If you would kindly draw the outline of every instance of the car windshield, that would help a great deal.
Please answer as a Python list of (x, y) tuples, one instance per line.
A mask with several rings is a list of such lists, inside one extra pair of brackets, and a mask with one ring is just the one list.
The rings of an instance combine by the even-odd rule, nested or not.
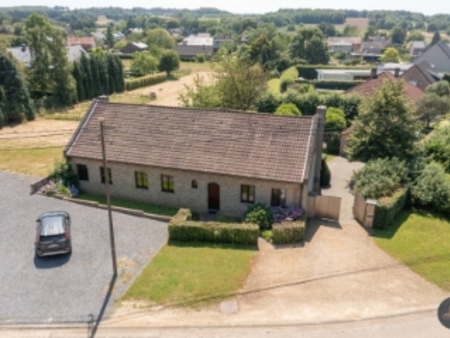
[(60, 215), (56, 216), (47, 216), (42, 218), (41, 220), (40, 235), (43, 236), (51, 236), (61, 234), (65, 233), (64, 232), (64, 217)]

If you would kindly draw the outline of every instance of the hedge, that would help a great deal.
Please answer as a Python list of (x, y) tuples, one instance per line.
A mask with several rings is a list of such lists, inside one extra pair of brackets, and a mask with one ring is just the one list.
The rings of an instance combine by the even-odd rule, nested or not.
[(169, 224), (169, 240), (175, 241), (188, 242), (193, 241), (198, 242), (221, 243), (227, 243), (249, 245), (257, 245), (259, 233), (259, 226), (255, 224), (250, 224), (246, 223), (240, 224), (212, 222), (196, 222), (191, 220), (193, 214), (187, 209), (180, 209), (178, 213), (173, 217)]
[(296, 221), (290, 222), (286, 222), (274, 224), (272, 228), (272, 240), (273, 244), (287, 244), (298, 243), (304, 240), (306, 221), (307, 217), (305, 212), (300, 219)]
[(409, 191), (408, 187), (400, 189), (390, 197), (381, 199), (378, 202), (375, 209), (375, 214), (372, 228), (385, 229), (392, 224), (395, 219), (403, 209), (407, 201)]
[(138, 88), (154, 85), (160, 83), (161, 83), (167, 80), (167, 74), (165, 73), (156, 73), (158, 74), (153, 74), (138, 78), (137, 79), (129, 80), (125, 82), (127, 92)]
[(305, 79), (312, 80), (317, 79), (317, 74), (316, 69), (359, 69), (357, 70), (366, 69), (370, 69), (373, 67), (364, 67), (344, 66), (322, 65), (297, 65), (296, 67), (298, 71), (299, 77), (301, 77)]
[(341, 90), (347, 90), (355, 86), (364, 82), (366, 82), (361, 80), (349, 81), (324, 80), (304, 80), (298, 79), (294, 82), (301, 84), (308, 84), (313, 86), (317, 89)]
[(446, 82), (450, 83), (450, 73), (444, 73), (443, 78), (443, 80), (448, 81)]

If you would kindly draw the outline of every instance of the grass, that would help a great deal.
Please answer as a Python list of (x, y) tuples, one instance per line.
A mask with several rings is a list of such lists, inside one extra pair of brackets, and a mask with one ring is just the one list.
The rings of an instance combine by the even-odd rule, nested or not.
[(332, 159), (336, 157), (336, 155), (328, 154), (324, 153), (326, 162), (330, 162)]
[(37, 148), (17, 149), (5, 150), (0, 148), (0, 170), (4, 170), (43, 177), (49, 175), (53, 169), (56, 160), (62, 160), (63, 156), (63, 147), (57, 147), (55, 148)]
[(208, 61), (207, 61), (203, 63), (191, 62), (187, 62), (181, 61), (179, 71), (182, 71), (189, 68), (191, 73), (203, 72), (207, 71), (205, 72), (211, 71), (211, 67), (212, 63)]
[(216, 245), (201, 243), (168, 243), (147, 266), (122, 298), (122, 300), (141, 300), (159, 304), (195, 305), (201, 303), (209, 302), (226, 298), (236, 293), (245, 280), (251, 269), (251, 262), (256, 252), (252, 247), (229, 245)]
[(92, 101), (86, 101), (81, 103), (77, 104), (72, 108), (59, 111), (55, 112), (51, 111), (46, 111), (40, 114), (41, 117), (45, 119), (52, 120), (78, 121), (82, 119), (89, 107)]
[[(178, 210), (178, 208), (163, 206), (156, 205), (148, 203), (128, 200), (117, 198), (111, 197), (111, 205), (119, 207), (127, 208), (131, 209), (142, 210), (147, 213), (168, 216), (174, 216)], [(106, 204), (106, 196), (99, 196), (82, 193), (77, 198), (90, 201), (94, 201), (102, 204)]]
[(374, 230), (374, 239), (378, 246), (399, 261), (403, 263), (415, 272), (446, 291), (450, 291), (450, 219), (424, 212), (403, 211), (393, 224), (386, 230)]

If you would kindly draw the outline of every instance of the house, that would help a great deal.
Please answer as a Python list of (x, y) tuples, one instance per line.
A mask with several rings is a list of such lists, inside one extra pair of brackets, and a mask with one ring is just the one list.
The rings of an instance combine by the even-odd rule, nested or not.
[(233, 41), (231, 35), (221, 34), (217, 34), (213, 39), (213, 45), (215, 49), (219, 49), (225, 41)]
[[(400, 80), (399, 75), (401, 69), (397, 68), (394, 75), (390, 71), (385, 71), (378, 75), (377, 69), (373, 68), (371, 72), (371, 79), (354, 87), (351, 88), (344, 92), (344, 94), (358, 94), (366, 98), (371, 98), (375, 93), (383, 84), (384, 81), (395, 81)], [(425, 93), (422, 89), (411, 84), (403, 79), (401, 79), (403, 82), (405, 95), (408, 100), (412, 101), (416, 101), (422, 97)], [(340, 156), (346, 156), (345, 149), (347, 145), (349, 136), (350, 136), (353, 130), (353, 126), (352, 125), (340, 134)]]
[(401, 77), (407, 82), (425, 91), (428, 86), (443, 79), (442, 76), (435, 72), (434, 68), (425, 60), (424, 60), (414, 65), (405, 72), (403, 74)]
[(181, 37), (183, 34), (182, 30), (179, 28), (171, 28), (169, 29), (168, 30), (169, 34), (173, 36), (174, 38)]
[(414, 58), (418, 56), (423, 53), (426, 47), (427, 47), (427, 43), (424, 41), (412, 41), (410, 45), (409, 52), (409, 56)]
[(102, 44), (106, 41), (106, 37), (103, 33), (99, 32), (91, 32), (90, 35), (95, 39), (98, 44)]
[(381, 38), (377, 40), (363, 42), (361, 45), (361, 48), (359, 52), (361, 54), (363, 54), (382, 55), (386, 48), (387, 48), (392, 44), (390, 39), (385, 38)]
[[(15, 59), (23, 64), (27, 67), (31, 66), (32, 60), (32, 56), (30, 50), (26, 45), (23, 45), (18, 47), (7, 48), (7, 50)], [(83, 55), (88, 56), (88, 53), (79, 45), (72, 46), (66, 46), (67, 57), (70, 62), (72, 62), (78, 59)]]
[(116, 41), (119, 41), (125, 39), (125, 35), (124, 34), (120, 32), (115, 32), (117, 33), (113, 33), (113, 36)]
[(200, 54), (204, 54), (206, 58), (211, 58), (214, 53), (214, 47), (212, 46), (204, 46), (206, 45), (200, 46), (179, 45), (175, 45), (175, 50), (178, 54), (180, 58), (184, 60), (193, 59), (198, 55)]
[(327, 40), (328, 49), (330, 53), (334, 53), (340, 51), (341, 51), (345, 52), (349, 54), (353, 52), (357, 52), (360, 50), (361, 44), (361, 38), (359, 37), (329, 37)]
[(417, 64), (424, 60), (426, 60), (433, 68), (437, 73), (446, 72), (450, 72), (450, 44), (440, 41), (439, 41), (430, 47), (420, 55), (414, 60), (414, 64)]
[(383, 72), (389, 72), (395, 75), (397, 70), (398, 72), (397, 76), (402, 76), (403, 73), (410, 69), (413, 65), (412, 63), (384, 63), (386, 64), (379, 65), (378, 68), (378, 74), (380, 74)]
[(80, 45), (87, 51), (88, 51), (96, 47), (96, 45), (94, 37), (84, 37), (68, 36), (66, 45), (69, 46)]
[(124, 54), (133, 54), (134, 52), (138, 52), (147, 50), (149, 46), (141, 42), (129, 42), (126, 46), (121, 49), (121, 52)]
[(371, 76), (371, 69), (316, 69), (317, 75), (317, 80), (322, 81), (352, 81), (369, 79)]
[[(324, 124), (326, 107), (318, 107), (316, 115), (297, 117), (277, 116), (270, 114), (235, 111), (206, 110), (202, 109), (111, 103), (105, 99), (93, 102), (64, 150), (64, 155), (78, 176), (81, 189), (90, 194), (103, 195), (105, 178), (110, 184), (111, 196), (120, 198), (176, 207), (186, 207), (198, 212), (217, 210), (225, 214), (241, 217), (252, 204), (301, 206), (308, 211), (308, 193), (320, 192), (320, 172)], [(105, 145), (107, 162), (107, 171), (103, 167), (99, 120), (102, 116), (105, 122)]]
[(205, 33), (200, 33), (196, 35), (190, 35), (182, 40), (178, 45), (183, 46), (214, 46), (214, 39), (209, 34)]
[(141, 34), (143, 33), (143, 29), (141, 28), (128, 28), (126, 32), (128, 34), (126, 35), (134, 33)]

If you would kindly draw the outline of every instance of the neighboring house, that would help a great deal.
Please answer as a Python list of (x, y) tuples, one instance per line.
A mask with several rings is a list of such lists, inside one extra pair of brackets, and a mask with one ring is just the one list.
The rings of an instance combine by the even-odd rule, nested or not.
[(414, 60), (414, 64), (417, 64), (425, 60), (430, 64), (437, 73), (446, 72), (450, 72), (450, 44), (440, 41), (439, 41), (430, 47), (420, 55)]
[(409, 52), (409, 56), (414, 58), (418, 56), (423, 53), (426, 47), (427, 47), (427, 43), (424, 41), (412, 41), (410, 45)]
[(103, 33), (99, 32), (91, 32), (90, 35), (95, 39), (98, 44), (102, 44), (106, 41), (106, 37)]
[[(372, 69), (372, 78), (369, 80), (363, 83), (351, 88), (343, 93), (346, 94), (358, 94), (366, 98), (371, 98), (375, 93), (383, 84), (384, 81), (399, 81), (399, 76), (400, 70), (397, 68), (394, 75), (388, 71), (383, 72), (378, 75), (377, 73), (377, 69)], [(416, 101), (422, 97), (425, 93), (423, 90), (407, 82), (403, 79), (401, 79), (403, 82), (405, 95), (408, 100), (412, 101)], [(353, 125), (342, 132), (340, 136), (340, 156), (346, 156), (344, 149), (347, 145), (349, 136), (350, 136), (353, 130)]]
[(143, 33), (143, 29), (141, 28), (128, 28), (126, 32), (128, 33), (126, 34), (136, 33), (140, 34)]
[(392, 44), (391, 40), (384, 38), (379, 40), (369, 41), (364, 42), (361, 44), (361, 48), (359, 52), (362, 54), (382, 55), (386, 48), (387, 48)]
[(214, 47), (212, 46), (197, 46), (179, 45), (175, 45), (175, 50), (178, 54), (180, 58), (185, 60), (190, 59), (194, 59), (197, 55), (202, 54), (204, 54), (206, 58), (211, 58), (214, 53)]
[[(114, 103), (94, 100), (64, 151), (65, 156), (77, 174), (81, 190), (91, 194), (103, 195), (105, 178), (111, 183), (110, 190), (113, 197), (175, 207), (186, 207), (198, 212), (217, 211), (230, 215), (242, 217), (249, 206), (255, 204), (301, 206), (308, 211), (307, 199), (310, 192), (320, 193), (320, 171), (326, 107), (318, 107), (316, 114), (312, 116), (290, 117), (250, 112), (207, 110), (200, 109)], [(101, 117), (105, 120), (105, 145), (108, 169), (103, 168), (99, 121)]]
[(121, 49), (121, 52), (124, 54), (132, 54), (135, 52), (139, 52), (144, 51), (148, 49), (148, 45), (145, 44), (141, 42), (129, 42), (126, 46)]
[(88, 51), (96, 47), (96, 45), (94, 37), (84, 37), (68, 36), (66, 45), (69, 46), (80, 45), (87, 51)]
[(382, 74), (381, 73), (386, 71), (391, 73), (397, 77), (402, 76), (402, 74), (412, 67), (414, 65), (411, 63), (386, 63), (378, 66), (378, 74)]
[(425, 60), (424, 60), (414, 65), (405, 72), (403, 74), (401, 77), (407, 82), (425, 91), (428, 86), (443, 79), (442, 76), (435, 72), (434, 68)]
[[(27, 67), (31, 66), (32, 60), (30, 49), (25, 45), (21, 45), (23, 46), (17, 47), (7, 48), (7, 51), (17, 60), (23, 64)], [(83, 54), (88, 56), (88, 53), (79, 45), (72, 46), (66, 46), (67, 57), (70, 62), (72, 62), (80, 58)]]
[(168, 29), (169, 34), (171, 34), (174, 38), (181, 37), (183, 34), (182, 30), (179, 28), (170, 28), (172, 29)]
[(219, 35), (214, 36), (213, 41), (213, 45), (215, 49), (219, 49), (225, 41), (233, 41), (231, 37), (231, 35), (221, 34), (217, 34)]
[(125, 37), (125, 35), (124, 34), (120, 32), (115, 32), (117, 33), (113, 33), (113, 36), (116, 41), (119, 41), (124, 39)]
[(350, 81), (370, 79), (371, 75), (371, 69), (316, 69), (317, 74), (317, 80), (326, 81)]
[(328, 49), (330, 53), (334, 53), (339, 51), (343, 51), (349, 54), (353, 52), (357, 52), (360, 50), (361, 44), (361, 38), (359, 37), (329, 37), (327, 40)]
[(187, 46), (214, 46), (214, 39), (209, 34), (205, 33), (200, 33), (196, 35), (190, 35), (182, 40), (178, 45)]

